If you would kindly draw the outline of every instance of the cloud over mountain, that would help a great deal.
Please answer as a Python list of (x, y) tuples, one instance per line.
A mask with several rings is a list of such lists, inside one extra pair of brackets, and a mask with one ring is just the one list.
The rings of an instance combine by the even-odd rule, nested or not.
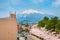
[(41, 19), (45, 16), (48, 16), (49, 18), (53, 16), (51, 15), (49, 15), (41, 11), (37, 10), (29, 9), (30, 10), (25, 10), (20, 13), (22, 14), (17, 14), (17, 18), (18, 22), (22, 22), (20, 21), (27, 22), (37, 22), (41, 20), (43, 20)]
[(31, 9), (26, 10), (22, 11), (22, 14), (28, 14), (35, 13), (46, 14), (44, 12), (37, 10)]

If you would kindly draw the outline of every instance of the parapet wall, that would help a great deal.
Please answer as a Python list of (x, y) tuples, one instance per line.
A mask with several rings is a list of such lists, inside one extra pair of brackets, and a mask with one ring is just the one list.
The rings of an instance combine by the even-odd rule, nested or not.
[(16, 14), (13, 15), (8, 18), (0, 18), (0, 40), (17, 40), (16, 36), (17, 32), (16, 26), (17, 28), (17, 22), (15, 17), (17, 16), (13, 16)]

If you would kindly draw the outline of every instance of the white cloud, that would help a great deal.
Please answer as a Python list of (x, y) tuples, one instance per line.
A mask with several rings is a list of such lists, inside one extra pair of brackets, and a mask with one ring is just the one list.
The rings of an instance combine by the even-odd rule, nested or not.
[(60, 6), (60, 0), (56, 0), (51, 4), (54, 6)]
[(27, 9), (29, 10), (25, 10), (20, 13), (24, 14), (28, 14), (35, 13), (46, 14), (44, 12), (37, 10), (31, 9)]

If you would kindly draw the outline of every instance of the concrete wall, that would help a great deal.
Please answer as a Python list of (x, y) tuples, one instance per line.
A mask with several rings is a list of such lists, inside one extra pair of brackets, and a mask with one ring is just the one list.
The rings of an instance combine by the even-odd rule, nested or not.
[(17, 25), (17, 22), (14, 14), (10, 14), (14, 16), (10, 16), (9, 18), (0, 18), (0, 40), (17, 40), (16, 36), (17, 32), (17, 27), (16, 29)]

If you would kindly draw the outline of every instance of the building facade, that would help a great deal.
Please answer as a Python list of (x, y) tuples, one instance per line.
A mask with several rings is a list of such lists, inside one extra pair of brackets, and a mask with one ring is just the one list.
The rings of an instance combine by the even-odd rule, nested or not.
[(10, 17), (8, 18), (0, 18), (0, 40), (17, 40), (17, 27), (16, 29), (17, 25), (16, 16), (15, 14), (10, 14)]

